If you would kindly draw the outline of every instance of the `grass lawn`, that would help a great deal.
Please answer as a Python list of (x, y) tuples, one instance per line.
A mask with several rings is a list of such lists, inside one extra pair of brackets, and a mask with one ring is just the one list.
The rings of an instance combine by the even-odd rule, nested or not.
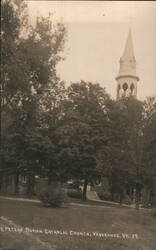
[[(135, 209), (113, 206), (92, 206), (88, 207), (82, 206), (69, 206), (65, 208), (46, 208), (37, 203), (0, 199), (0, 249), (21, 250), (37, 249), (64, 250), (127, 250), (156, 250), (156, 216), (151, 214), (150, 210), (142, 210), (136, 211)], [(20, 226), (21, 232), (17, 230)]]

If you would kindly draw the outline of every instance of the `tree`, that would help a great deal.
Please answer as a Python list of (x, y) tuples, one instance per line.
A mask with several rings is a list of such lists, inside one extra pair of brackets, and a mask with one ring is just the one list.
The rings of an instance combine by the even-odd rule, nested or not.
[[(145, 188), (146, 188), (153, 193), (155, 188), (156, 167), (156, 158), (155, 154), (156, 150), (156, 97), (152, 96), (154, 97), (148, 97), (144, 102), (144, 115), (143, 140), (143, 165), (145, 170), (144, 181)], [(151, 198), (147, 196), (145, 203), (146, 201), (149, 205), (149, 198)], [(150, 202), (153, 203), (153, 201)]]
[[(11, 104), (15, 98), (16, 102), (18, 97), (24, 98), (23, 94), (29, 93), (38, 94), (42, 94), (44, 89), (50, 81), (55, 80), (56, 76), (56, 65), (62, 59), (61, 54), (65, 40), (66, 30), (62, 23), (54, 23), (51, 19), (51, 14), (47, 18), (39, 17), (38, 16), (35, 28), (27, 25), (27, 33), (24, 32), (28, 17), (21, 14), (26, 12), (26, 5), (24, 1), (17, 2), (17, 1), (3, 0), (2, 3), (2, 51), (2, 80), (3, 104)], [(25, 23), (23, 20), (24, 17)]]
[(138, 210), (141, 196), (141, 190), (143, 186), (143, 180), (144, 170), (142, 162), (143, 152), (143, 126), (144, 122), (143, 115), (143, 103), (134, 99), (130, 99), (127, 103), (127, 108), (129, 116), (128, 117), (128, 122), (129, 126), (128, 133), (128, 140), (127, 147), (129, 154), (131, 162), (131, 173), (134, 187), (136, 191), (135, 197), (136, 207)]
[(49, 185), (53, 181), (60, 181), (60, 172), (63, 168), (58, 166), (57, 158), (58, 150), (58, 144), (59, 138), (56, 132), (59, 121), (61, 119), (63, 111), (62, 108), (62, 102), (65, 100), (66, 96), (66, 91), (64, 83), (58, 79), (56, 79), (55, 83), (50, 83), (53, 85), (48, 87), (40, 100), (40, 104), (42, 111), (40, 115), (40, 129), (42, 133), (48, 137), (49, 141), (49, 148), (53, 148), (46, 157), (44, 161), (45, 171), (46, 169)]
[(107, 127), (107, 102), (109, 101), (109, 97), (103, 88), (97, 84), (87, 83), (82, 81), (79, 83), (74, 83), (68, 88), (67, 93), (67, 99), (64, 103), (63, 115), (60, 120), (58, 124), (58, 128), (56, 132), (60, 136), (59, 143), (59, 151), (57, 162), (62, 165), (62, 169), (68, 173), (68, 178), (73, 178), (85, 181), (84, 182), (83, 191), (83, 199), (86, 200), (86, 192), (88, 184), (95, 181), (101, 177), (101, 171), (97, 164), (97, 156), (100, 149), (103, 145), (107, 143), (107, 133), (105, 129), (103, 129)]
[[(53, 89), (59, 80), (58, 79), (56, 71), (56, 65), (62, 58), (62, 53), (66, 35), (66, 31), (65, 27), (62, 23), (53, 21), (51, 15), (46, 18), (37, 18), (36, 26), (34, 27), (28, 26), (28, 19), (26, 1), (18, 1), (2, 0), (2, 29), (1, 33), (2, 43), (1, 79), (2, 83), (1, 88), (1, 138), (1, 155), (2, 160), (1, 169), (4, 173), (9, 167), (9, 171), (14, 172), (23, 171), (26, 167), (21, 163), (26, 161), (25, 165), (29, 165), (33, 172), (34, 161), (38, 160), (38, 154), (36, 152), (41, 152), (41, 148), (45, 152), (46, 139), (42, 135), (40, 118), (43, 111), (43, 105), (41, 105), (44, 93), (49, 88)], [(41, 139), (43, 148), (42, 146), (39, 151), (38, 150), (40, 142), (39, 138)], [(30, 151), (33, 152), (30, 157)], [(14, 162), (16, 164), (10, 164)], [(28, 148), (23, 148), (25, 146)]]
[(132, 193), (135, 187), (137, 197), (136, 201), (137, 203), (140, 193), (140, 189), (142, 186), (142, 139), (143, 117), (143, 107), (141, 102), (136, 100), (133, 98), (123, 98), (122, 100), (112, 103), (112, 106), (109, 111), (109, 128), (108, 132), (109, 138), (109, 142), (107, 145), (107, 153), (105, 157), (107, 161), (106, 167), (104, 168), (105, 174), (108, 178), (110, 185), (111, 189), (112, 199), (114, 199), (114, 193), (118, 193), (120, 196), (120, 204), (124, 196), (125, 191), (129, 189)]
[(117, 103), (116, 101), (112, 101), (109, 103), (108, 118), (108, 125), (107, 132), (108, 142), (105, 148), (105, 152), (100, 153), (99, 162), (103, 170), (103, 176), (108, 179), (111, 195), (111, 199), (114, 200), (114, 195), (119, 193), (120, 197), (120, 202), (122, 203), (123, 194), (125, 190), (128, 180), (128, 176), (129, 176), (127, 172), (128, 171), (129, 157), (127, 157), (126, 145), (127, 139), (127, 133), (126, 129), (128, 124), (127, 117), (124, 110), (124, 103), (122, 102)]

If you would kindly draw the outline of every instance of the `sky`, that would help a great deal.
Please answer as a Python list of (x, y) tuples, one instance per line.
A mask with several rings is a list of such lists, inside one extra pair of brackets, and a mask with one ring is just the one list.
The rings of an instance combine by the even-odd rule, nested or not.
[(137, 73), (140, 79), (138, 83), (138, 99), (143, 100), (148, 96), (156, 95), (156, 1), (41, 1), (37, 0), (35, 1), (28, 1), (29, 20), (31, 24), (35, 24), (36, 16), (47, 16), (50, 11), (54, 14), (54, 19), (63, 21), (67, 28), (67, 40), (65, 44), (64, 54), (65, 60), (59, 63), (57, 67), (58, 74), (62, 80), (64, 80), (68, 86), (72, 82), (79, 82), (80, 80), (89, 81), (96, 83), (98, 82), (102, 87), (105, 87), (107, 92), (114, 98), (116, 97), (116, 86), (117, 84), (115, 78), (118, 74), (120, 57), (122, 56), (128, 33), (129, 28), (131, 25), (134, 50), (137, 68)]

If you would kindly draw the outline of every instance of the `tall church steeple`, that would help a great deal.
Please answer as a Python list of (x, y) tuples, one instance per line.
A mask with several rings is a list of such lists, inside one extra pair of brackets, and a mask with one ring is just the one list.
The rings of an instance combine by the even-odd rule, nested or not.
[(136, 99), (137, 97), (137, 82), (139, 81), (139, 77), (137, 76), (136, 69), (136, 62), (134, 54), (132, 36), (131, 29), (130, 27), (129, 31), (125, 47), (122, 57), (120, 59), (120, 67), (118, 76), (116, 77), (117, 83), (117, 99), (119, 99), (123, 97), (134, 96)]

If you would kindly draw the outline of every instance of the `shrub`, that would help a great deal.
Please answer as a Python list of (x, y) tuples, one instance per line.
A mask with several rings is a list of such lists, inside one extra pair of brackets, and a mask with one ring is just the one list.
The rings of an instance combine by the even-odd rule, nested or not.
[(53, 207), (62, 207), (63, 204), (67, 202), (67, 197), (65, 192), (58, 183), (53, 183), (51, 184), (41, 188), (38, 187), (37, 191), (37, 195), (38, 199), (42, 202), (44, 206)]
[(72, 198), (81, 199), (82, 197), (82, 191), (78, 189), (68, 189), (67, 191), (67, 195)]
[(123, 202), (124, 204), (131, 205), (132, 204), (132, 200), (128, 195), (124, 195)]
[(111, 200), (111, 196), (110, 193), (102, 190), (99, 190), (97, 194), (98, 194), (99, 198), (102, 200), (110, 201)]

